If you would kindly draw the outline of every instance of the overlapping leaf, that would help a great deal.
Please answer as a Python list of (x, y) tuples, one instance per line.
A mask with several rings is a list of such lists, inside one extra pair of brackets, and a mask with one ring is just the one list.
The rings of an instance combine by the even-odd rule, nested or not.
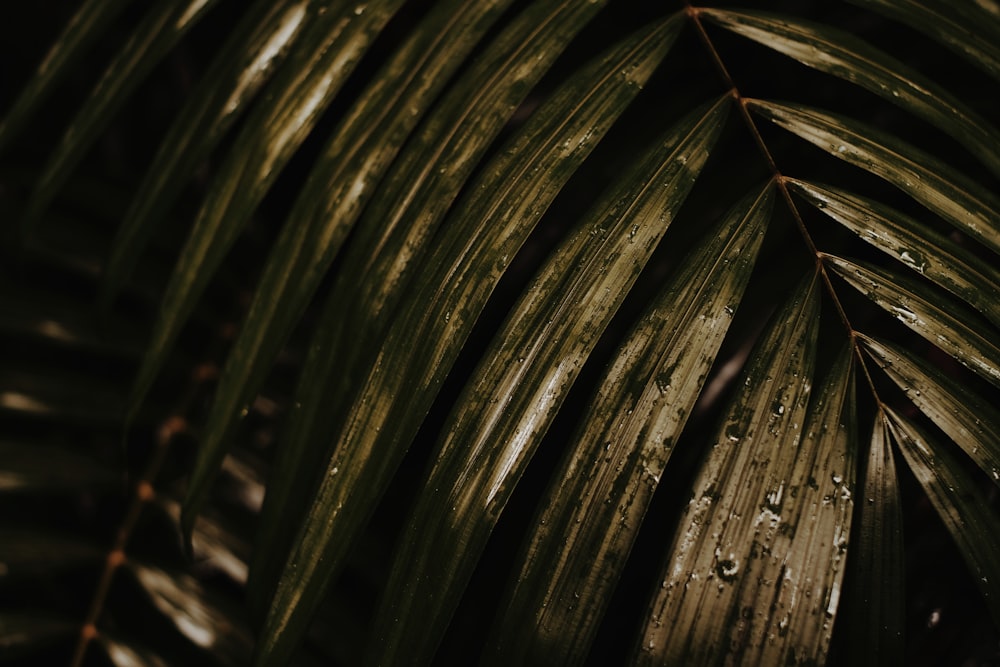
[(911, 329), (958, 360), (979, 375), (1000, 387), (1000, 348), (995, 343), (987, 327), (977, 327), (974, 315), (960, 304), (933, 293), (922, 284), (906, 276), (873, 266), (854, 262), (830, 255), (824, 255), (825, 263), (850, 284), (884, 310)]
[(969, 386), (958, 382), (936, 369), (906, 353), (897, 346), (859, 334), (863, 346), (876, 360), (885, 372), (929, 418), (972, 458), (995, 483), (1000, 484), (1000, 412), (985, 398), (975, 393)]
[(287, 163), (318, 121), (319, 117), (403, 0), (381, 0), (371, 3), (359, 14), (343, 6), (319, 14), (297, 41), (279, 75), (270, 83), (267, 103), (257, 107), (246, 121), (224, 164), (216, 174), (160, 305), (160, 313), (133, 389), (130, 413), (135, 413), (165, 360), (172, 344), (218, 266), (256, 207)]
[(386, 601), (375, 624), (379, 642), (371, 662), (384, 665), (406, 658), (417, 663), (429, 662), (489, 535), (521, 475), (559, 409), (588, 356), (679, 209), (704, 166), (726, 118), (730, 101), (727, 97), (681, 121), (659, 148), (594, 210), (543, 267), (512, 312), (468, 384), (448, 425), (401, 545), (398, 549), (388, 587), (396, 593)]
[(961, 463), (943, 447), (917, 426), (893, 411), (887, 409), (888, 426), (908, 465), (958, 546), (976, 585), (980, 590), (995, 622), (1000, 624), (1000, 560), (996, 557), (1000, 550), (1000, 520), (979, 487), (978, 482)]
[(857, 121), (799, 105), (789, 105), (760, 100), (747, 100), (747, 107), (842, 160), (866, 170), (888, 181), (946, 220), (962, 232), (980, 241), (995, 252), (1000, 252), (1000, 229), (995, 222), (1000, 208), (1000, 197), (934, 157), (881, 131)]
[(935, 232), (914, 219), (875, 201), (858, 197), (839, 189), (788, 178), (790, 189), (801, 196), (818, 209), (852, 231), (862, 239), (897, 259), (919, 273), (960, 297), (980, 311), (994, 323), (1000, 326), (1000, 271), (978, 256), (949, 238)]
[(258, 664), (278, 664), (287, 656), (360, 527), (364, 525), (412, 439), (490, 295), (510, 261), (569, 177), (619, 116), (666, 53), (673, 25), (668, 22), (640, 32), (614, 49), (606, 58), (581, 70), (562, 86), (468, 187), (468, 196), (458, 203), (425, 263), (426, 271), (389, 330), (376, 362), (359, 394), (279, 586), (258, 649)]
[[(802, 434), (812, 382), (817, 332), (814, 322), (819, 313), (818, 276), (810, 274), (800, 284), (757, 345), (744, 374), (743, 385), (722, 419), (708, 456), (692, 485), (693, 496), (684, 512), (660, 574), (661, 586), (654, 592), (633, 657), (635, 664), (692, 664), (753, 663), (771, 633), (778, 633), (783, 614), (790, 613), (797, 600), (793, 590), (800, 580), (785, 582), (782, 561), (786, 554), (771, 548), (779, 536), (797, 529), (783, 512), (791, 491), (791, 473)], [(750, 589), (749, 599), (766, 599), (775, 613), (764, 623), (767, 633), (751, 632), (743, 596)], [(774, 569), (783, 576), (765, 580), (756, 568)], [(749, 614), (768, 609), (767, 605), (751, 604)], [(844, 398), (834, 396), (826, 399), (839, 405)], [(829, 438), (842, 446), (840, 437)]]
[(699, 8), (699, 14), (732, 31), (791, 57), (809, 66), (860, 85), (909, 111), (950, 134), (986, 165), (996, 176), (1000, 177), (1000, 133), (966, 105), (935, 83), (889, 55), (847, 32), (825, 25), (762, 12), (738, 12)]
[[(379, 187), (378, 193), (358, 222), (351, 242), (344, 255), (312, 338), (297, 389), (287, 431), (277, 457), (261, 520), (259, 537), (273, 548), (258, 551), (251, 572), (251, 598), (262, 608), (283, 562), (296, 527), (286, 516), (298, 516), (308, 508), (314, 486), (301, 480), (312, 480), (329, 455), (330, 424), (337, 424), (349, 405), (354, 385), (361, 380), (382, 335), (446, 212), (476, 164), (521, 101), (571, 39), (604, 3), (537, 2), (528, 7), (496, 38), (447, 92), (405, 147)], [(291, 283), (291, 288), (301, 290), (304, 286)], [(675, 33), (681, 21), (674, 19)]]
[(886, 418), (880, 412), (874, 424), (868, 455), (858, 521), (859, 525), (850, 556), (850, 590), (853, 604), (847, 615), (848, 661), (852, 664), (876, 666), (902, 663), (904, 642), (902, 521), (898, 482)]
[(565, 460), (549, 492), (515, 580), (487, 649), (492, 664), (559, 664), (583, 661), (676, 439), (689, 416), (748, 281), (770, 214), (774, 187), (770, 184), (762, 191), (746, 198), (707, 234), (700, 247), (687, 258), (652, 309), (620, 349), (600, 385), (600, 391), (585, 412), (587, 416), (570, 457)]
[(258, 0), (243, 18), (191, 95), (189, 101), (162, 142), (160, 148), (117, 231), (111, 254), (105, 266), (101, 300), (105, 308), (130, 277), (149, 238), (162, 220), (193, 171), (222, 138), (270, 76), (307, 24), (314, 19), (318, 4), (307, 0)]
[(37, 182), (22, 224), (30, 229), (91, 146), (114, 117), (115, 113), (149, 72), (198, 21), (216, 4), (217, 0), (161, 0), (149, 10), (124, 47), (111, 64), (65, 133), (61, 143)]
[(185, 502), (182, 524), (187, 535), (224, 455), (226, 441), (242, 409), (252, 399), (271, 362), (295, 324), (380, 179), (423, 114), (460, 64), (502, 13), (511, 0), (470, 3), (453, 0), (435, 6), (422, 25), (401, 48), (338, 129), (311, 174), (268, 261), (242, 331), (231, 352), (219, 383)]

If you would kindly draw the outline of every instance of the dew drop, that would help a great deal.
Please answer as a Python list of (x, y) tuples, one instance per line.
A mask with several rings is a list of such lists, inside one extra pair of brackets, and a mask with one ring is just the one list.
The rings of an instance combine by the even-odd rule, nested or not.
[(739, 562), (733, 559), (724, 559), (719, 561), (716, 568), (716, 572), (723, 581), (730, 582), (734, 581), (739, 571)]

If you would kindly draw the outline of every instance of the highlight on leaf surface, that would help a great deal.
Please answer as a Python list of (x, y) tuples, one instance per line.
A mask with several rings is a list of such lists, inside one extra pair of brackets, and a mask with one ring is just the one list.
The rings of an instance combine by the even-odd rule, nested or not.
[(1000, 10), (994, 0), (855, 0), (851, 3), (751, 3), (727, 8), (624, 0), (359, 0), (179, 0), (13, 3), (0, 23), (5, 85), (0, 93), (0, 371), (0, 662), (20, 665), (697, 664), (924, 664), (982, 662), (998, 645), (997, 488), (1000, 483), (1000, 216), (997, 102), (1000, 97)]

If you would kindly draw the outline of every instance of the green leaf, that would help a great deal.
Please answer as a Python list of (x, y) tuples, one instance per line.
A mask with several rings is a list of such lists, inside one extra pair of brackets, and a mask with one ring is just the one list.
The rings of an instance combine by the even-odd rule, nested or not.
[(903, 583), (902, 519), (897, 476), (889, 439), (888, 424), (884, 414), (879, 412), (873, 429), (858, 520), (858, 528), (850, 554), (848, 583), (852, 606), (843, 610), (847, 626), (848, 664), (877, 666), (902, 664), (904, 640)]
[(656, 303), (619, 350), (590, 406), (584, 412), (587, 416), (547, 495), (515, 578), (488, 643), (488, 662), (501, 665), (582, 663), (586, 655), (673, 446), (697, 400), (753, 269), (773, 203), (773, 183), (743, 200), (712, 229), (685, 260)]
[(748, 625), (740, 621), (748, 601), (741, 599), (744, 594), (755, 601), (749, 608), (764, 611), (772, 604), (776, 614), (766, 625), (776, 624), (793, 603), (791, 592), (783, 590), (784, 577), (777, 577), (765, 585), (757, 568), (781, 571), (782, 552), (770, 553), (771, 545), (785, 531), (795, 532), (795, 525), (783, 514), (791, 492), (789, 476), (799, 449), (812, 382), (819, 312), (818, 273), (807, 276), (755, 346), (741, 388), (723, 417), (708, 456), (692, 483), (692, 497), (682, 517), (645, 618), (632, 659), (634, 664), (697, 664), (750, 663), (768, 637), (760, 633), (744, 632)]
[(160, 310), (147, 351), (133, 388), (129, 413), (135, 414), (164, 362), (176, 337), (217, 268), (253, 212), (281, 171), (318, 121), (320, 116), (403, 0), (380, 0), (369, 4), (360, 14), (347, 7), (320, 13), (294, 45), (285, 63), (268, 87), (265, 103), (257, 106), (246, 120), (231, 152), (217, 173), (176, 266), (160, 306)]
[(699, 8), (698, 13), (720, 26), (789, 56), (808, 66), (854, 83), (886, 99), (948, 133), (980, 160), (995, 176), (1000, 176), (1000, 132), (950, 93), (913, 69), (851, 34), (822, 24), (797, 20), (793, 17), (759, 12), (737, 12)]
[(114, 19), (134, 0), (86, 0), (79, 8), (53, 44), (34, 74), (19, 94), (13, 105), (0, 122), (0, 151), (14, 138), (21, 134), (46, 99), (58, 85), (76, 67), (77, 62), (106, 31)]
[[(521, 102), (570, 41), (604, 3), (569, 0), (558, 3), (538, 2), (525, 9), (486, 49), (447, 92), (401, 152), (357, 224), (350, 243), (338, 258), (339, 268), (312, 337), (294, 398), (285, 436), (276, 458), (260, 520), (259, 539), (272, 548), (257, 551), (251, 570), (250, 595), (258, 607), (267, 608), (263, 598), (271, 594), (297, 526), (287, 516), (301, 516), (308, 508), (315, 485), (292, 480), (313, 480), (328, 458), (333, 426), (345, 418), (355, 384), (361, 381), (389, 321), (430, 247), (435, 232), (477, 163)], [(291, 281), (289, 287), (301, 291), (305, 286)], [(675, 31), (681, 27), (679, 17), (674, 21)]]
[(966, 467), (943, 447), (915, 425), (886, 407), (890, 430), (906, 461), (957, 545), (976, 585), (980, 589), (995, 623), (1000, 623), (1000, 548), (1000, 519)]
[(888, 376), (905, 392), (910, 400), (973, 459), (976, 463), (996, 484), (1000, 485), (1000, 413), (990, 401), (974, 392), (966, 385), (955, 381), (940, 370), (920, 361), (900, 348), (884, 341), (857, 334), (865, 350), (869, 352)]
[(117, 111), (149, 73), (190, 29), (216, 4), (219, 0), (161, 0), (149, 10), (141, 24), (134, 30), (128, 42), (110, 65), (67, 129), (59, 146), (49, 160), (35, 187), (22, 223), (26, 231), (32, 228), (89, 149), (114, 118)]
[(943, 295), (935, 294), (922, 284), (906, 276), (866, 264), (856, 263), (831, 255), (823, 255), (824, 262), (846, 281), (888, 313), (933, 344), (940, 348), (982, 377), (1000, 387), (1000, 350), (988, 336), (988, 325), (977, 326), (977, 318), (971, 311)]
[(195, 516), (204, 503), (242, 409), (254, 397), (280, 347), (294, 327), (334, 257), (386, 169), (449, 78), (501, 14), (511, 0), (472, 3), (452, 0), (436, 6), (420, 29), (397, 52), (380, 77), (348, 114), (348, 119), (338, 129), (305, 186), (269, 260), (240, 334), (229, 356), (217, 389), (185, 500), (181, 526), (188, 536)]
[[(545, 264), (506, 321), (467, 386), (447, 426), (396, 556), (388, 586), (395, 594), (386, 598), (375, 622), (377, 643), (372, 664), (393, 664), (405, 659), (419, 665), (430, 661), (495, 523), (589, 355), (683, 203), (702, 170), (727, 118), (730, 102), (728, 96), (682, 120), (649, 157), (597, 206)], [(723, 311), (715, 316), (728, 319)]]
[(350, 542), (366, 521), (390, 480), (486, 302), (508, 264), (564, 184), (630, 102), (668, 50), (673, 26), (669, 21), (630, 38), (602, 60), (576, 73), (540, 108), (467, 189), (468, 195), (454, 207), (424, 265), (427, 269), (381, 345), (381, 359), (362, 386), (354, 407), (282, 578), (258, 647), (258, 664), (283, 664), (342, 561)]
[(190, 99), (165, 137), (116, 234), (111, 253), (105, 267), (100, 302), (105, 309), (129, 279), (152, 233), (160, 224), (192, 173), (218, 143), (283, 60), (293, 43), (315, 16), (318, 6), (305, 0), (258, 0), (246, 14), (219, 52), (212, 65), (190, 95)]
[(838, 158), (885, 179), (968, 235), (980, 241), (996, 252), (1000, 252), (1000, 228), (996, 223), (1000, 205), (1000, 197), (931, 156), (881, 131), (856, 121), (798, 105), (786, 105), (760, 100), (746, 100), (747, 107)]
[(913, 219), (889, 207), (874, 201), (855, 196), (839, 189), (787, 178), (790, 189), (821, 211), (854, 232), (858, 237), (893, 257), (932, 281), (968, 302), (1000, 327), (1000, 271), (964, 247)]
[(998, 22), (995, 8), (991, 15), (979, 2), (957, 3), (947, 0), (911, 0), (901, 3), (890, 0), (849, 0), (855, 4), (872, 9), (904, 23), (932, 37), (1000, 81), (1000, 35), (995, 27)]

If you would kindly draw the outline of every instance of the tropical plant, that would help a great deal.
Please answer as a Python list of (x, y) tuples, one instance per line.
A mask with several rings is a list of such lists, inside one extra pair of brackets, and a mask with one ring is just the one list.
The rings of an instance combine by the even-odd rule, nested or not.
[(752, 3), (736, 10), (671, 2), (584, 0), (85, 0), (24, 5), (3, 25), (7, 79), (0, 101), (0, 194), (5, 232), (0, 387), (0, 656), (5, 664), (680, 664), (997, 664), (1000, 620), (1000, 270), (1000, 7), (992, 0), (872, 0)]

